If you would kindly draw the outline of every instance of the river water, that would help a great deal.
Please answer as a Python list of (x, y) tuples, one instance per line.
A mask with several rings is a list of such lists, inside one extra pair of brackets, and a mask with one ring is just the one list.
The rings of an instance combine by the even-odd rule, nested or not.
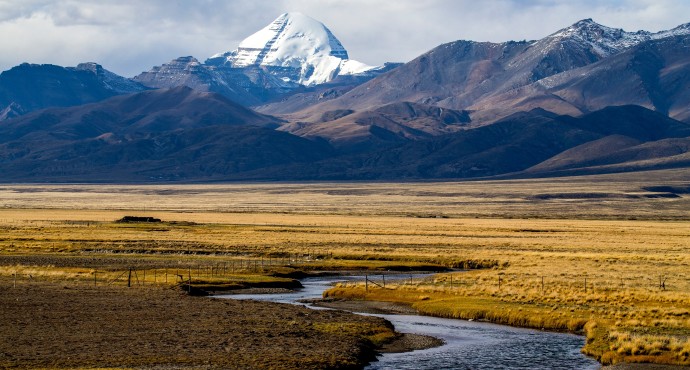
[[(412, 315), (375, 315), (389, 320), (399, 332), (429, 335), (443, 339), (446, 344), (435, 348), (410, 352), (380, 355), (377, 362), (372, 363), (366, 369), (384, 369), (388, 370), (421, 369), (437, 370), (450, 369), (599, 369), (599, 365), (596, 361), (581, 354), (580, 349), (584, 344), (584, 338), (576, 335), (517, 328), (486, 323)], [(299, 300), (321, 298), (323, 293), (333, 282), (353, 279), (362, 280), (362, 277), (330, 277), (326, 278), (312, 278), (301, 280), (305, 288), (295, 293), (278, 294), (219, 295), (218, 298), (250, 299), (283, 303), (300, 304)]]

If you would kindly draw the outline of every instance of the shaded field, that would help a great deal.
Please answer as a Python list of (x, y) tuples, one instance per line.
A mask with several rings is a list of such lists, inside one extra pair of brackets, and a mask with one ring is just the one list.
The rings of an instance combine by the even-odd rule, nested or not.
[(188, 296), (178, 289), (158, 288), (89, 287), (83, 284), (23, 283), (15, 287), (6, 279), (0, 281), (2, 314), (0, 320), (3, 333), (0, 342), (0, 368), (106, 368), (113, 367), (212, 368), (235, 369), (260, 368), (291, 369), (360, 368), (376, 354), (373, 343), (394, 337), (391, 327), (385, 320), (333, 311), (315, 311), (299, 306), (274, 304), (263, 302), (211, 299)]

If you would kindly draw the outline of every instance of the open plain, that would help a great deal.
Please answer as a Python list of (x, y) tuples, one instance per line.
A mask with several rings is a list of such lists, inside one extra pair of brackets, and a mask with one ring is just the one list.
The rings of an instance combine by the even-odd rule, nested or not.
[[(490, 321), (504, 324), (584, 333), (588, 338), (584, 351), (604, 363), (631, 362), (690, 364), (690, 173), (670, 170), (644, 173), (550, 179), (428, 183), (311, 183), (159, 185), (0, 185), (0, 273), (4, 290), (42, 296), (51, 289), (79, 288), (91, 295), (94, 288), (128, 290), (124, 285), (127, 271), (135, 270), (136, 291), (151, 292), (195, 279), (192, 286), (280, 286), (297, 272), (345, 270), (443, 270), (432, 278), (407, 280), (383, 289), (356, 284), (342, 285), (326, 293), (337, 298), (378, 300), (403, 303), (424, 314)], [(91, 360), (81, 363), (63, 359), (67, 352), (55, 350), (41, 366), (104, 366)], [(16, 355), (13, 338), (2, 336), (0, 363), (29, 368), (31, 363), (7, 362)], [(353, 336), (374, 343), (392, 334), (354, 325)], [(152, 216), (164, 221), (159, 223), (115, 223), (125, 215)], [(39, 303), (14, 306), (11, 300), (3, 303), (4, 314), (18, 308), (29, 313), (46, 297), (35, 297)], [(186, 357), (182, 365), (201, 366), (210, 363), (201, 356)], [(234, 352), (243, 351), (250, 341), (234, 341)], [(148, 366), (134, 355), (128, 366)], [(316, 334), (330, 336), (327, 326), (317, 326)], [(28, 330), (23, 343), (32, 343), (34, 330)], [(319, 363), (326, 368), (338, 359), (326, 359)], [(263, 332), (272, 341), (281, 341), (277, 336)], [(24, 320), (28, 328), (41, 321)], [(61, 331), (80, 330), (63, 324)], [(164, 330), (177, 330), (173, 320)], [(171, 299), (171, 293), (159, 293), (165, 300)], [(14, 316), (3, 314), (5, 322)]]

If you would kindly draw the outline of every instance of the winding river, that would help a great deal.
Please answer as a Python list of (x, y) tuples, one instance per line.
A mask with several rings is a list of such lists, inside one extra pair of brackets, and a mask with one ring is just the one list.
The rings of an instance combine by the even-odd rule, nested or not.
[[(375, 315), (389, 320), (399, 332), (429, 335), (443, 339), (446, 344), (435, 348), (403, 353), (384, 354), (378, 357), (379, 361), (371, 364), (366, 369), (527, 369), (599, 369), (599, 365), (596, 361), (581, 354), (580, 349), (584, 343), (584, 338), (576, 335), (517, 328), (486, 323), (412, 315)], [(301, 280), (305, 288), (295, 293), (278, 294), (219, 295), (218, 298), (250, 299), (293, 304), (302, 304), (299, 300), (321, 298), (323, 291), (329, 288), (331, 283), (351, 279), (361, 280), (363, 277), (329, 277), (327, 278), (312, 278)]]

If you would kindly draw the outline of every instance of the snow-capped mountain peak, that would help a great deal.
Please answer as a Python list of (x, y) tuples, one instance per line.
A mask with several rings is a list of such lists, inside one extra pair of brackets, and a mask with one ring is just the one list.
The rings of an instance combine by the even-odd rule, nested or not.
[(646, 31), (630, 32), (601, 25), (595, 22), (591, 18), (579, 21), (569, 27), (562, 29), (547, 37), (547, 39), (561, 41), (567, 39), (589, 45), (594, 52), (603, 58), (616, 53), (651, 38), (651, 34)]
[(282, 14), (267, 26), (243, 40), (239, 45), (238, 54), (232, 63), (237, 67), (260, 64), (267, 65), (282, 65), (294, 63), (301, 59), (305, 59), (317, 54), (321, 56), (326, 55), (334, 56), (343, 59), (349, 59), (347, 52), (340, 42), (326, 26), (312, 18), (296, 12)]
[(653, 39), (660, 39), (668, 37), (690, 35), (690, 23), (686, 23), (678, 26), (670, 30), (662, 31), (652, 34), (651, 37)]
[(645, 41), (681, 35), (686, 35), (690, 34), (690, 24), (685, 24), (670, 30), (653, 33), (643, 30), (635, 32), (627, 32), (622, 29), (611, 28), (597, 23), (590, 18), (579, 21), (569, 27), (560, 30), (546, 38), (545, 40), (561, 42), (567, 39), (573, 41), (582, 43), (590, 46), (592, 50), (602, 58), (615, 54), (623, 50)]
[(243, 40), (237, 49), (233, 51), (214, 55), (205, 63), (212, 65), (223, 65), (235, 68), (241, 68), (253, 66), (270, 67), (279, 67), (288, 71), (282, 78), (304, 85), (312, 85), (327, 82), (339, 75), (346, 74), (356, 74), (368, 71), (373, 67), (354, 61), (349, 60), (348, 53), (341, 43), (325, 25), (314, 19), (298, 12), (283, 13), (267, 26)]

